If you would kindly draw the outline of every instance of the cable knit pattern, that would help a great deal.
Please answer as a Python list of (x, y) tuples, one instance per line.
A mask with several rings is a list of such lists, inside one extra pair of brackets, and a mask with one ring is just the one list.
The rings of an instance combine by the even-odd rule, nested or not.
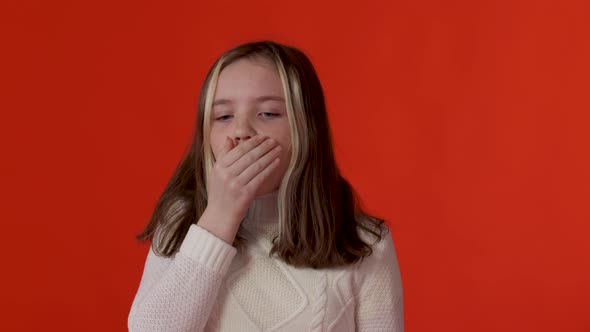
[[(281, 270), (274, 261), (263, 256), (255, 256), (252, 263), (245, 268), (236, 273), (236, 278), (231, 280), (233, 297), (240, 303), (243, 310), (253, 322), (263, 330), (268, 330), (283, 322), (292, 315), (292, 313), (302, 306), (304, 300), (288, 277), (284, 276)], [(253, 298), (257, 299), (256, 306), (251, 303)]]
[[(337, 332), (358, 331), (403, 331), (403, 300), (400, 274), (396, 255), (391, 237), (387, 235), (373, 247), (374, 253), (361, 262), (344, 268), (316, 270), (289, 266), (275, 257), (269, 257), (270, 242), (278, 230), (277, 217), (276, 192), (255, 198), (242, 224), (248, 235), (245, 249), (238, 250), (197, 225), (191, 226), (178, 252), (170, 257), (159, 257), (149, 249), (140, 283), (129, 313), (128, 326), (130, 331), (329, 331)], [(337, 287), (328, 282), (337, 276), (339, 281)]]
[(327, 299), (327, 287), (328, 287), (326, 274), (322, 272), (320, 275), (320, 279), (318, 283), (316, 291), (317, 293), (317, 300), (314, 307), (314, 312), (312, 321), (310, 331), (315, 332), (319, 332), (323, 331), (324, 317), (326, 313)]

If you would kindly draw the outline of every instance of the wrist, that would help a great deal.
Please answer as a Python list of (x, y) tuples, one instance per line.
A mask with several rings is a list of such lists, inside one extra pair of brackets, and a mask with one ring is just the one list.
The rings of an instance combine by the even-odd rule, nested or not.
[(219, 210), (213, 209), (208, 206), (203, 213), (197, 224), (204, 229), (229, 244), (233, 243), (241, 222), (241, 218), (239, 218), (230, 214), (224, 213)]

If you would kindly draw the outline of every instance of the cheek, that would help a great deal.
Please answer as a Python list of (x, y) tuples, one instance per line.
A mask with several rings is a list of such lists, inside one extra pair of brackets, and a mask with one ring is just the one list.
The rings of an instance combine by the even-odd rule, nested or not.
[(217, 160), (219, 155), (219, 150), (215, 148), (214, 144), (213, 146), (212, 144), (211, 149), (213, 153), (213, 157), (214, 155), (215, 160)]
[(286, 152), (291, 150), (291, 138), (289, 129), (286, 125), (285, 127), (280, 129), (273, 133), (274, 138), (277, 140), (283, 149), (282, 153), (286, 153)]
[(283, 172), (287, 169), (291, 159), (291, 155), (292, 153), (290, 143), (289, 141), (281, 143), (281, 145), (282, 149), (280, 155), (280, 164), (279, 169)]
[(281, 133), (283, 134), (274, 138), (278, 140), (278, 141), (282, 149), (280, 155), (280, 160), (281, 158), (280, 164), (282, 165), (286, 165), (284, 168), (286, 169), (290, 161), (291, 157), (291, 151), (292, 149), (290, 137), (289, 133)]
[(279, 166), (272, 172), (275, 173), (271, 176), (274, 177), (279, 182), (284, 178), (290, 163), (290, 151), (282, 151), (281, 153)]
[(215, 158), (217, 159), (222, 150), (222, 147), (223, 141), (218, 140), (213, 137), (211, 137), (211, 142), (210, 140), (211, 148)]

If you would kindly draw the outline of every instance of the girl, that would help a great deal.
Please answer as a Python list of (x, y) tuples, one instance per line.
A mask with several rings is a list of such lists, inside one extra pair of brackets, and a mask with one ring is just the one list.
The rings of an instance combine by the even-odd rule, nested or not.
[(138, 239), (151, 241), (142, 277), (128, 317), (130, 331), (404, 331), (401, 277), (392, 240), (383, 221), (363, 212), (351, 186), (340, 174), (335, 161), (322, 87), (310, 60), (298, 49), (272, 42), (257, 42), (241, 45), (223, 54), (209, 71), (201, 91), (193, 143), (161, 196), (150, 221)]

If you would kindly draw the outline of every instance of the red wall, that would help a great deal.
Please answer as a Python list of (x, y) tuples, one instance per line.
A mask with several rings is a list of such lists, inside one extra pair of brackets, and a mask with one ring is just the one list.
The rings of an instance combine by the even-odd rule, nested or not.
[(192, 134), (198, 90), (209, 64), (225, 49), (248, 40), (270, 38), (302, 47), (313, 60), (325, 87), (339, 163), (372, 212), (386, 217), (393, 230), (404, 283), (407, 331), (590, 331), (588, 300), (590, 296), (590, 226), (590, 136), (589, 131), (590, 9), (587, 1), (503, 1), (435, 0), (350, 2), (334, 1), (254, 1), (7, 1), (0, 8), (1, 107), (2, 275), (2, 330), (46, 330), (125, 331), (128, 311), (140, 279), (147, 247), (134, 243), (134, 235), (142, 229)]

